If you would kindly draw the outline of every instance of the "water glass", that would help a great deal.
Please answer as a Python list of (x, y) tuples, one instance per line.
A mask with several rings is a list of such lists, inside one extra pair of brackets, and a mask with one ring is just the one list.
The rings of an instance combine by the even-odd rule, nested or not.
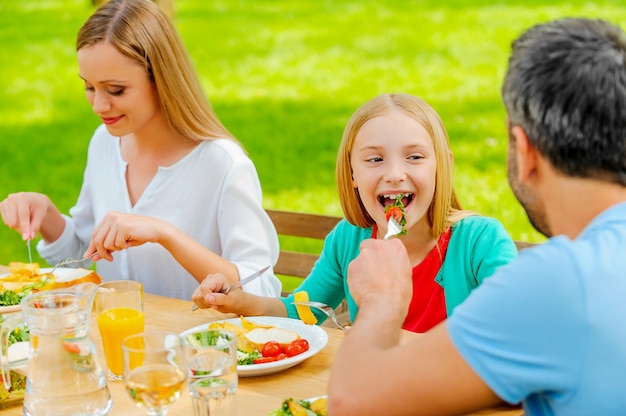
[(126, 337), (140, 333), (144, 331), (143, 292), (143, 285), (139, 282), (128, 280), (118, 280), (101, 283), (98, 288), (95, 299), (95, 309), (99, 331), (102, 339), (105, 358), (107, 366), (107, 378), (112, 381), (123, 381), (123, 363), (122, 342)]
[(122, 344), (124, 367), (124, 379), (127, 391), (132, 399), (137, 405), (146, 409), (148, 415), (159, 416), (166, 415), (170, 405), (178, 399), (186, 378), (186, 373), (182, 361), (181, 340), (178, 335), (161, 331), (145, 332), (125, 338)]
[(185, 332), (182, 336), (184, 356), (188, 372), (188, 385), (195, 416), (234, 416), (236, 412), (235, 394), (237, 389), (238, 380), (237, 369), (237, 335), (230, 331), (219, 329), (201, 329), (189, 332)]

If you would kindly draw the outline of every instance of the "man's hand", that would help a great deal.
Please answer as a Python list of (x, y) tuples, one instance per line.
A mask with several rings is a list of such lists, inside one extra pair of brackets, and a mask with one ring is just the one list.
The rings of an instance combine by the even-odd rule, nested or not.
[(362, 242), (359, 256), (350, 263), (348, 270), (348, 283), (352, 296), (360, 307), (364, 306), (370, 299), (377, 302), (381, 301), (398, 306), (406, 312), (412, 297), (412, 270), (407, 251), (402, 242), (397, 239), (385, 240), (367, 239)]

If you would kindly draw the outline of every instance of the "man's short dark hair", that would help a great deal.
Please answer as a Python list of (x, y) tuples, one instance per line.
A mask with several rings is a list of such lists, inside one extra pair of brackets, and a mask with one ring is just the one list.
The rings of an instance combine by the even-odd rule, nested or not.
[(522, 127), (535, 147), (561, 172), (570, 176), (607, 180), (626, 186), (626, 34), (618, 27), (605, 21), (579, 18), (569, 18), (554, 21), (532, 27), (512, 43), (512, 53), (502, 89), (502, 97), (512, 126), (517, 125)]

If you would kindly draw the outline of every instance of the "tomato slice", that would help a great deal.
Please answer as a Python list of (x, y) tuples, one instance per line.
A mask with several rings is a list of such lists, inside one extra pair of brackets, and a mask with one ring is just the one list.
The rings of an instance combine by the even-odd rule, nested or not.
[(288, 355), (282, 352), (275, 356), (267, 357), (259, 357), (253, 360), (254, 365), (255, 364), (260, 364), (278, 361), (288, 358)]
[(277, 361), (277, 357), (275, 356), (273, 357), (259, 357), (253, 360), (253, 363), (256, 364), (260, 364), (272, 362)]
[(397, 206), (390, 206), (386, 211), (386, 218), (388, 221), (390, 217), (393, 217), (398, 223), (401, 221), (403, 214), (402, 215), (402, 210)]

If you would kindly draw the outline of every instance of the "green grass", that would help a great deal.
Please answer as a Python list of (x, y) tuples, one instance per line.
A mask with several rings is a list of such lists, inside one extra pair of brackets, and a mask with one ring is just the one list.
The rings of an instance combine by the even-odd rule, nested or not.
[[(176, 23), (200, 73), (205, 88), (220, 118), (247, 148), (258, 169), (264, 191), (265, 207), (341, 215), (333, 177), (336, 152), (345, 123), (359, 105), (379, 93), (403, 91), (423, 97), (439, 112), (449, 131), (456, 162), (455, 184), (465, 207), (499, 219), (516, 239), (539, 241), (543, 238), (532, 229), (506, 183), (504, 112), (498, 92), (512, 40), (529, 26), (555, 18), (569, 16), (603, 17), (626, 27), (626, 8), (618, 1), (508, 1), (282, 0), (246, 1), (176, 0)], [(77, 30), (93, 10), (88, 0), (48, 0), (26, 1), (0, 0), (0, 124), (0, 198), (11, 192), (29, 190), (47, 193), (65, 213), (75, 202), (82, 179), (87, 143), (98, 123), (84, 97), (83, 86), (78, 77), (74, 43)], [(17, 233), (0, 225), (0, 263), (26, 259), (26, 249)]]

